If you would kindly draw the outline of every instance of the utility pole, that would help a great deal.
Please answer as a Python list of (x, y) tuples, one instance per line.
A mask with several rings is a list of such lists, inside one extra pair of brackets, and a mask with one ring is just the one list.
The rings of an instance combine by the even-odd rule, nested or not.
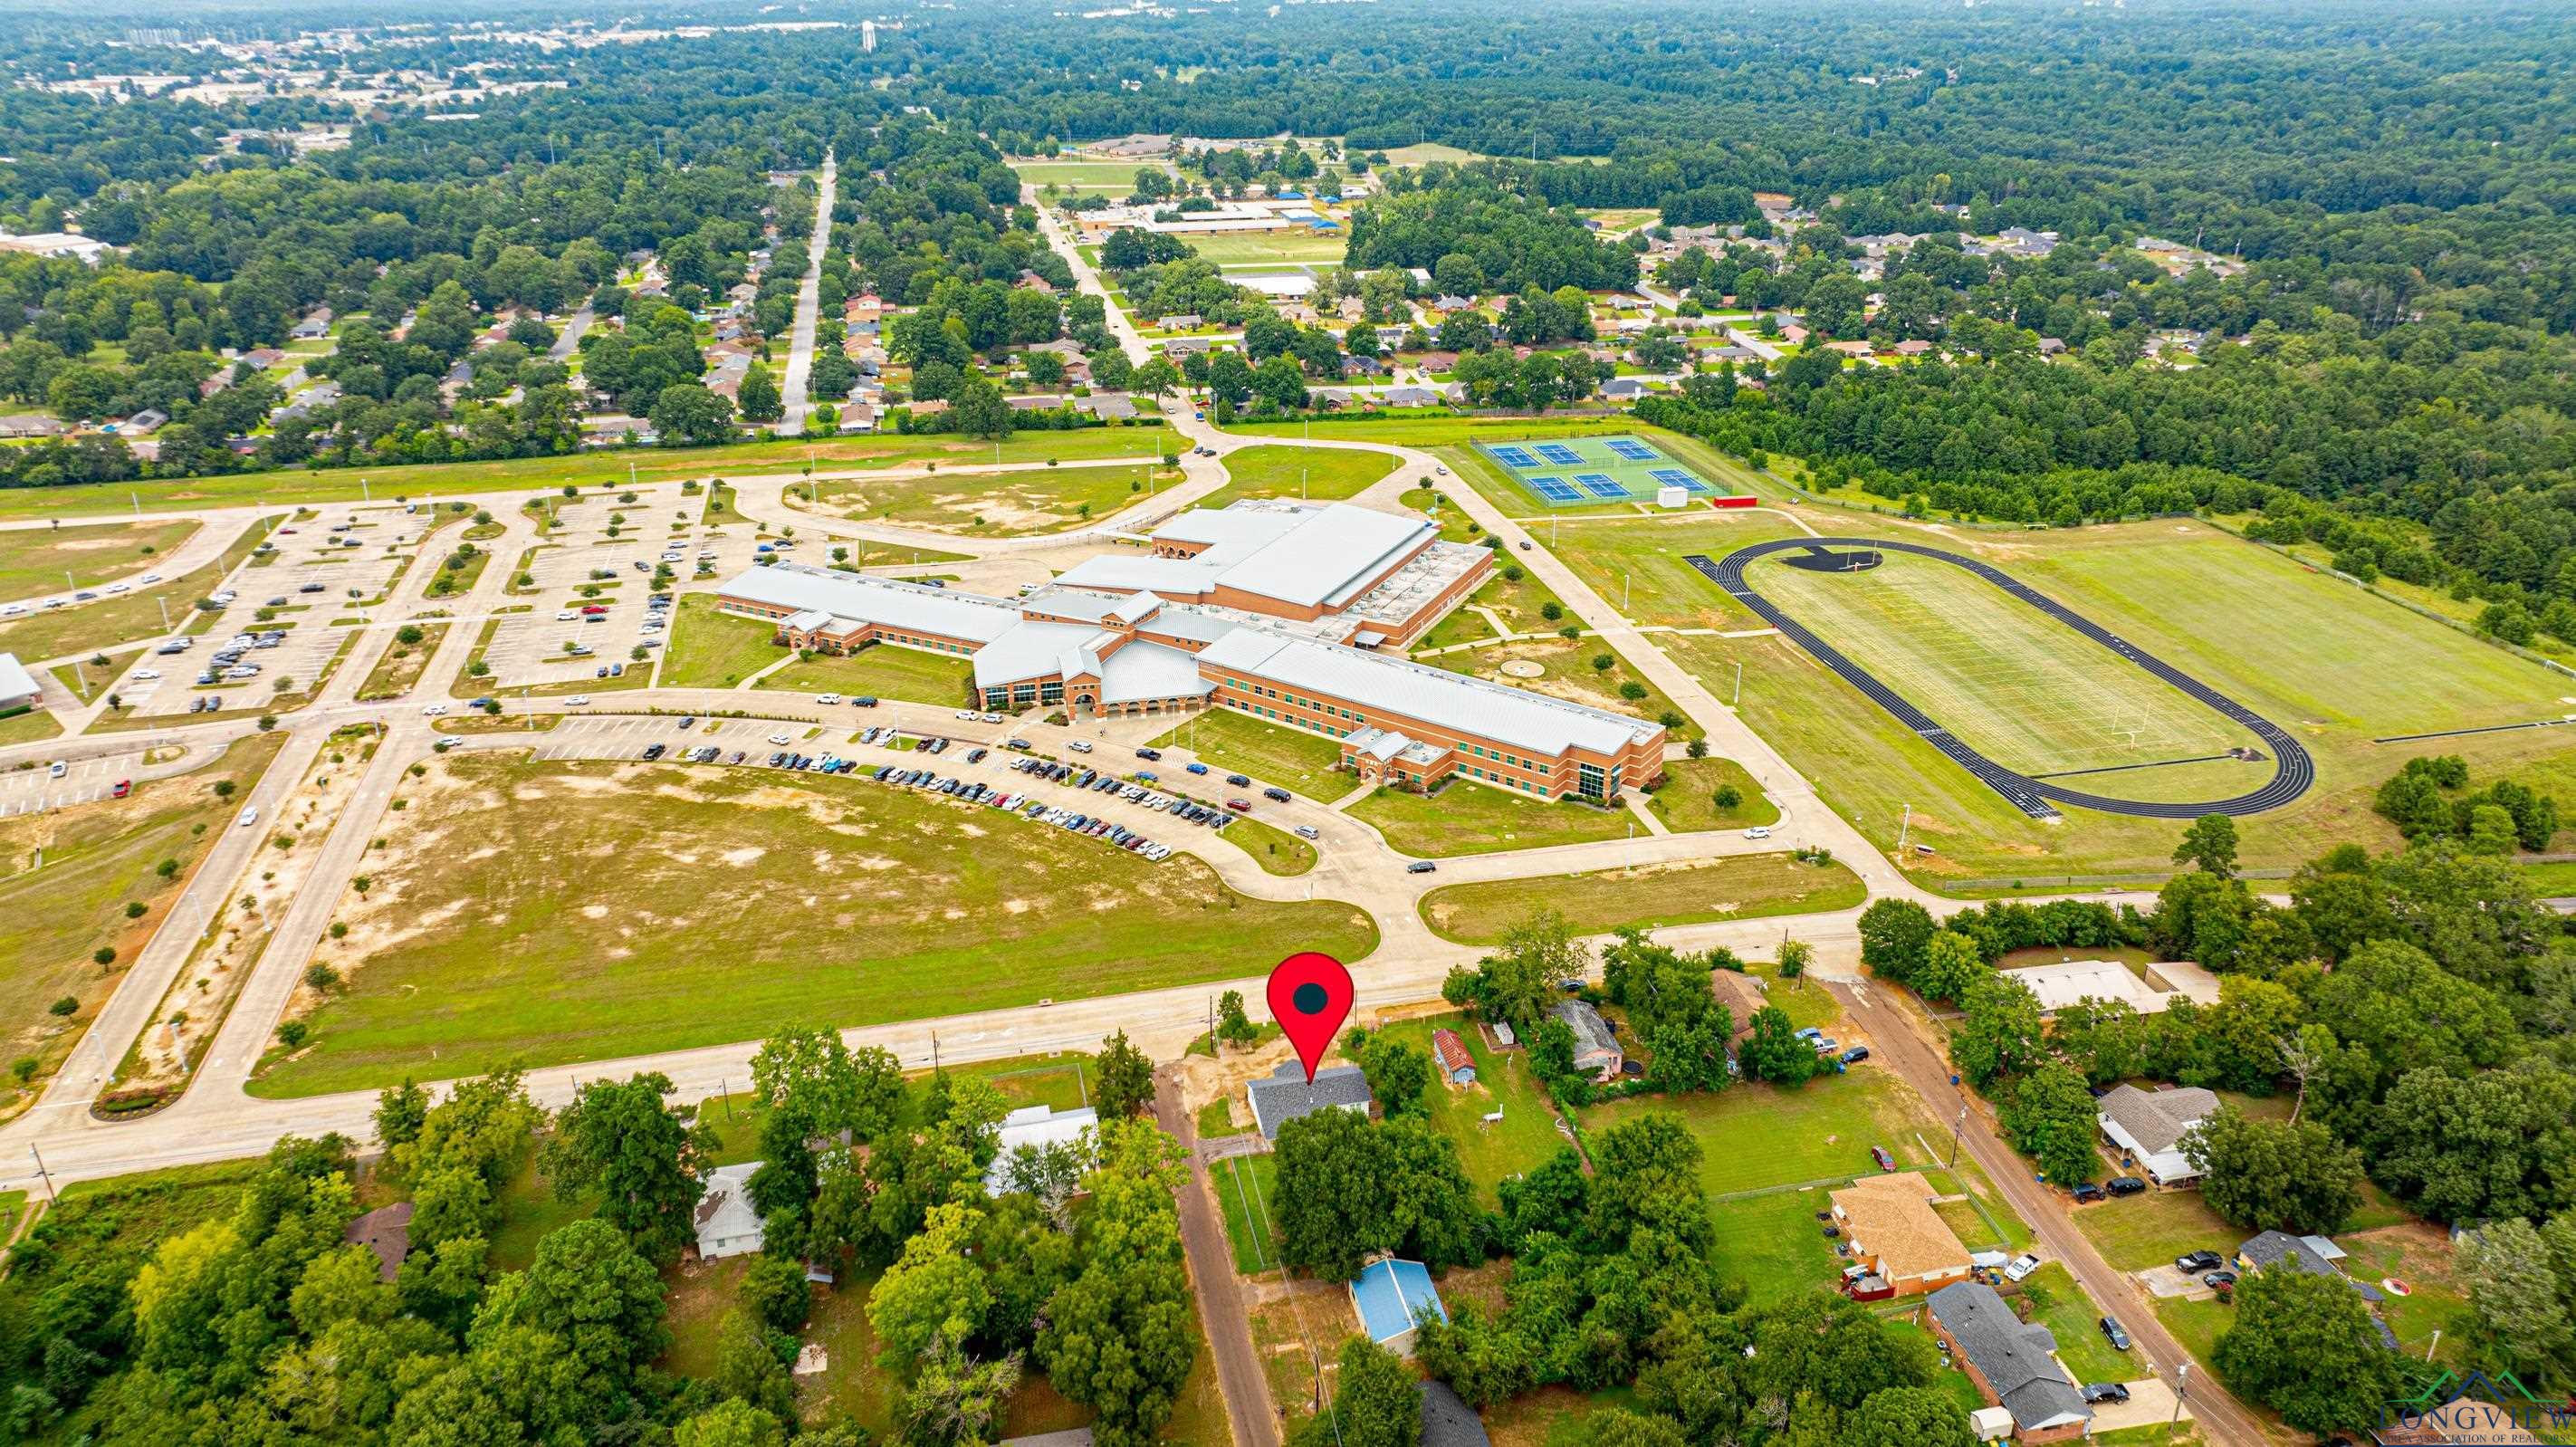
[(1967, 1105), (1963, 1100), (1953, 1126), (1953, 1152), (1949, 1162), (1950, 1168), (1955, 1168), (1961, 1148), (1961, 1133), (1968, 1110)]
[(1734, 668), (1735, 672), (1733, 694), (1730, 703), (1730, 707), (1740, 707), (1742, 676), (1742, 664), (1740, 660), (1734, 660)]
[(368, 478), (361, 477), (362, 501), (371, 502), (371, 491)]
[(1908, 833), (1910, 829), (1910, 803), (1903, 805), (1903, 813), (1900, 831), (1900, 836), (1897, 842), (1897, 853), (1901, 856), (1905, 848)]
[(2179, 1416), (2187, 1397), (2189, 1377), (2192, 1363), (2187, 1360), (2178, 1365), (2174, 1412), (2168, 1427), (2178, 1426)]
[(40, 1151), (31, 1143), (30, 1151), (35, 1163), (37, 1173), (46, 1185), (48, 1204), (54, 1204), (57, 1198), (50, 1179), (50, 1175), (42, 1160)]
[(161, 595), (155, 595), (155, 600), (159, 607), (164, 630), (168, 631), (171, 627), (167, 607), (166, 597)]

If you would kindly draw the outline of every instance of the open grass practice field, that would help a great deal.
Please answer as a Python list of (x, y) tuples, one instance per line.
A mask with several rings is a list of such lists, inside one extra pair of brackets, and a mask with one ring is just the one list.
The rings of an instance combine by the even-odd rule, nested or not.
[(85, 587), (131, 574), (185, 543), (201, 526), (195, 519), (153, 520), (0, 531), (0, 600), (59, 593), (70, 587)]
[(1227, 455), (1223, 462), (1231, 482), (1194, 506), (1220, 509), (1241, 498), (1288, 497), (1320, 502), (1343, 500), (1354, 496), (1395, 470), (1396, 458), (1384, 453), (1263, 445), (1239, 449)]
[[(2576, 688), (2539, 666), (2196, 522), (2167, 522), (2012, 535), (1922, 529), (1891, 519), (1876, 525), (1884, 536), (1924, 538), (1989, 562), (2297, 733), (2317, 761), (2317, 785), (2294, 805), (2240, 821), (2243, 863), (2255, 868), (2291, 866), (2342, 840), (2389, 848), (2397, 835), (2368, 809), (2371, 794), (2408, 756), (2461, 753), (2477, 778), (2513, 777), (2542, 786), (2576, 774), (2576, 738), (2537, 729), (2380, 745), (2379, 737), (2558, 717)], [(1909, 841), (1936, 849), (1903, 862), (1928, 884), (2005, 893), (2015, 881), (2160, 877), (2171, 869), (2172, 824), (2072, 811), (2060, 823), (2033, 822), (1782, 637), (1662, 634), (1657, 645), (1726, 700), (1742, 665), (1744, 717), (1877, 845), (1892, 850), (1911, 806)], [(2216, 716), (1956, 568), (1917, 559), (1984, 593), (1912, 594), (1903, 580), (1873, 601), (1861, 591), (1873, 577), (1901, 578), (1894, 564), (1859, 576), (1805, 575), (1769, 559), (1749, 576), (1828, 641), (1853, 651), (1906, 691), (1950, 688), (1964, 698), (1915, 700), (1977, 747), (2002, 750), (2018, 737), (2064, 756), (2120, 759), (2128, 736), (2107, 733), (2122, 706), (2091, 701), (2134, 694), (2132, 724), (2189, 731), (2220, 722)], [(1795, 533), (1786, 517), (1764, 513), (1660, 523), (1566, 523), (1551, 546), (1589, 583), (1614, 590), (1626, 574), (1635, 622), (1748, 633), (1761, 624), (1680, 560)], [(2084, 776), (2093, 792), (2147, 800), (2225, 797), (2269, 777), (2270, 763), (2227, 761)], [(2062, 699), (2052, 722), (1998, 713), (1972, 686), (1977, 676), (2028, 689), (2046, 677)], [(1959, 610), (2000, 605), (2019, 611), (1972, 635), (1948, 626)], [(1866, 536), (1862, 528), (1814, 509), (1795, 510), (1821, 527)]]
[(849, 781), (639, 765), (557, 764), (498, 754), (433, 763), (371, 868), (372, 890), (343, 898), (338, 917), (349, 925), (350, 984), (315, 1013), (313, 1043), (275, 1065), (255, 1087), (264, 1094), (296, 1095), (375, 1086), (393, 1079), (622, 1056), (753, 1038), (787, 1020), (847, 1026), (1145, 989), (1242, 974), (1283, 936), (1353, 960), (1375, 949), (1375, 925), (1346, 903), (1261, 903), (1234, 894), (1194, 857), (1154, 864), (1090, 841), (974, 808)]
[[(1050, 533), (1078, 526), (1087, 519), (1105, 517), (1149, 497), (1149, 487), (1162, 488), (1180, 480), (1180, 474), (1148, 463), (1078, 465), (997, 473), (945, 469), (933, 475), (877, 479), (824, 480), (815, 484), (814, 511), (843, 519), (888, 523), (966, 537), (1006, 537)], [(1136, 457), (1153, 455), (1140, 449)]]
[(1202, 258), (1222, 265), (1256, 263), (1311, 263), (1339, 265), (1346, 255), (1347, 243), (1343, 231), (1318, 232), (1304, 229), (1286, 229), (1277, 231), (1200, 234), (1185, 234), (1180, 238)]
[(1042, 187), (1053, 185), (1076, 191), (1114, 192), (1122, 196), (1134, 192), (1136, 175), (1141, 169), (1168, 173), (1168, 168), (1161, 161), (1094, 159), (1032, 159), (1010, 161), (1011, 168), (1025, 184)]
[(661, 665), (659, 684), (666, 687), (733, 687), (790, 652), (775, 642), (776, 624), (721, 611), (712, 593), (696, 592), (682, 595), (677, 602), (675, 623)]
[[(149, 588), (0, 625), (0, 651), (11, 652), (28, 664), (90, 648), (104, 648), (185, 628), (193, 622), (189, 611), (198, 600), (218, 590), (222, 580), (241, 564), (268, 535), (269, 522), (251, 523), (219, 558), (187, 574)], [(10, 494), (0, 490), (0, 511), (5, 511)]]
[[(1650, 810), (1676, 833), (1774, 824), (1780, 818), (1778, 809), (1744, 768), (1731, 759), (1712, 758), (1669, 760), (1665, 764), (1666, 783), (1647, 798)], [(1717, 804), (1718, 791), (1732, 787), (1740, 800), (1731, 808)]]
[(1335, 773), (1341, 759), (1341, 741), (1225, 711), (1199, 713), (1153, 741), (1156, 746), (1188, 748), (1215, 771), (1241, 773), (1261, 784), (1277, 784), (1314, 798), (1329, 800), (1356, 786), (1354, 777)]
[(1541, 908), (1558, 907), (1578, 933), (1597, 933), (1628, 925), (1657, 927), (1855, 908), (1866, 898), (1862, 882), (1840, 863), (1810, 866), (1781, 853), (1452, 885), (1430, 892), (1420, 902), (1424, 920), (1442, 937), (1471, 944), (1496, 943), (1514, 923)]
[[(1684, 743), (1700, 731), (1611, 645), (1597, 638), (1568, 638), (1547, 634), (1473, 649), (1431, 655), (1417, 660), (1430, 665), (1644, 720), (1666, 720), (1671, 740)], [(1535, 665), (1538, 672), (1516, 671), (1510, 665)], [(1642, 692), (1637, 697), (1628, 697), (1627, 686), (1633, 682)], [(1606, 667), (1596, 665), (1603, 658), (1610, 660)]]

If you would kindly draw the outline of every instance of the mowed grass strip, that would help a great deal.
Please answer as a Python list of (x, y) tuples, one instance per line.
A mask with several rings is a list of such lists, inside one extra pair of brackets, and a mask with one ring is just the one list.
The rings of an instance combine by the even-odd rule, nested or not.
[(1302, 875), (1313, 868), (1317, 858), (1314, 846), (1301, 838), (1253, 819), (1239, 817), (1235, 823), (1220, 831), (1214, 831), (1213, 837), (1240, 848), (1267, 873), (1280, 876)]
[(201, 525), (196, 519), (161, 520), (157, 519), (55, 527), (41, 530), (0, 531), (0, 600), (61, 592), (68, 587), (87, 587), (131, 574), (185, 543)]
[[(81, 649), (104, 648), (189, 627), (193, 604), (217, 591), (225, 578), (249, 558), (268, 533), (273, 519), (249, 524), (218, 559), (171, 581), (143, 590), (31, 617), (0, 627), (0, 651), (13, 653), (25, 663), (67, 655)], [(0, 514), (6, 513), (12, 493), (0, 489)], [(166, 604), (168, 623), (162, 622)]]
[(1441, 937), (1469, 944), (1497, 943), (1512, 924), (1543, 908), (1558, 908), (1579, 933), (1600, 933), (1624, 926), (1661, 927), (1856, 908), (1867, 894), (1856, 875), (1837, 862), (1819, 866), (1798, 862), (1785, 853), (1643, 865), (1633, 868), (1450, 885), (1424, 895), (1420, 907), (1424, 920)]
[(1270, 497), (1301, 498), (1316, 502), (1343, 500), (1356, 495), (1394, 471), (1396, 458), (1386, 453), (1336, 449), (1314, 449), (1283, 445), (1263, 445), (1239, 449), (1226, 455), (1224, 465), (1231, 482), (1195, 506), (1220, 509), (1239, 499)]
[(848, 697), (871, 696), (957, 708), (968, 703), (973, 666), (969, 658), (881, 642), (848, 655), (818, 654), (789, 663), (759, 681), (758, 690), (818, 694), (832, 691)]
[(1336, 773), (1342, 753), (1339, 740), (1219, 709), (1199, 715), (1152, 741), (1156, 747), (1188, 749), (1219, 774), (1241, 773), (1261, 784), (1278, 784), (1309, 796), (1328, 800), (1346, 792), (1357, 780)]
[[(899, 478), (828, 480), (815, 483), (815, 510), (851, 520), (878, 521), (973, 537), (1007, 537), (1062, 531), (1090, 518), (1105, 517), (1148, 497), (1148, 487), (1164, 488), (1180, 480), (1180, 473), (1146, 463), (1080, 465), (1006, 472), (942, 471), (934, 475)], [(882, 555), (898, 550), (878, 548), (870, 551)], [(1150, 455), (1140, 446), (1137, 456)]]
[(684, 593), (677, 601), (676, 618), (661, 666), (660, 686), (718, 688), (734, 687), (790, 652), (774, 642), (777, 627), (773, 622), (724, 612), (709, 592)]
[[(1670, 760), (1665, 763), (1666, 783), (1647, 798), (1652, 812), (1674, 832), (1695, 832), (1773, 824), (1780, 813), (1756, 781), (1733, 759), (1711, 758)], [(1735, 788), (1739, 800), (1733, 807), (1721, 807), (1715, 799), (1722, 788)]]
[(1582, 1130), (1596, 1134), (1644, 1114), (1667, 1114), (1676, 1118), (1702, 1146), (1701, 1185), (1711, 1197), (1830, 1181), (1838, 1186), (1859, 1175), (1877, 1172), (1868, 1149), (1883, 1144), (1908, 1168), (1932, 1163), (1911, 1138), (1918, 1130), (1928, 1137), (1933, 1127), (1903, 1083), (1863, 1065), (1845, 1074), (1820, 1076), (1793, 1090), (1749, 1082), (1712, 1094), (1636, 1097), (1584, 1108), (1575, 1113)]
[(256, 1089), (278, 1097), (374, 1087), (390, 1080), (631, 1055), (757, 1038), (786, 1020), (850, 1026), (1178, 985), (1242, 974), (1249, 960), (1276, 958), (1283, 937), (1353, 960), (1376, 948), (1375, 924), (1347, 903), (1258, 902), (1233, 893), (1195, 858), (1159, 863), (996, 812), (864, 783), (761, 771), (536, 762), (521, 756), (450, 756), (421, 781), (372, 872), (371, 893), (341, 901), (356, 961), (347, 988), (314, 1015), (314, 1042), (270, 1071)]
[(1503, 790), (1454, 777), (1434, 795), (1379, 788), (1346, 812), (1378, 829), (1390, 846), (1406, 854), (1432, 859), (1629, 837), (1635, 821), (1627, 812)]
[[(1499, 1184), (1533, 1169), (1572, 1143), (1557, 1130), (1555, 1112), (1519, 1050), (1498, 1051), (1488, 1048), (1478, 1027), (1461, 1015), (1393, 1022), (1376, 1033), (1408, 1043), (1438, 1061), (1430, 1039), (1435, 1028), (1449, 1028), (1457, 1034), (1476, 1066), (1476, 1081), (1452, 1085), (1443, 1074), (1437, 1075), (1426, 1097), (1431, 1127), (1455, 1143), (1463, 1167), (1487, 1206), (1499, 1205)], [(1488, 1124), (1484, 1117), (1499, 1112), (1503, 1119)]]

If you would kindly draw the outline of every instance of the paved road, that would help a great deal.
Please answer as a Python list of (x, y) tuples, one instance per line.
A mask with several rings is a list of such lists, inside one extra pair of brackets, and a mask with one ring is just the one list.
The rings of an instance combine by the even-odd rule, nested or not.
[(1157, 1073), (1156, 1114), (1161, 1127), (1180, 1141), (1188, 1156), (1190, 1180), (1178, 1193), (1181, 1234), (1209, 1346), (1227, 1407), (1235, 1447), (1272, 1447), (1279, 1442), (1278, 1414), (1261, 1371), (1229, 1243), (1217, 1211), (1205, 1162), (1198, 1157), (1194, 1118), (1182, 1105), (1175, 1083), (1168, 1073)]
[(819, 285), (823, 253), (831, 225), (836, 191), (836, 158), (827, 152), (818, 180), (818, 204), (815, 224), (809, 239), (809, 265), (801, 285), (792, 332), (791, 349), (781, 389), (784, 412), (774, 431), (781, 436), (801, 435), (810, 407), (808, 382), (817, 332)]
[[(1927, 1036), (1928, 1022), (1885, 995), (1886, 987), (1872, 983), (1828, 982), (1827, 986), (1871, 1040), (1879, 1066), (1893, 1069), (1921, 1096), (1937, 1120), (1959, 1122), (1958, 1139), (2020, 1217), (2032, 1227), (2042, 1258), (2063, 1262), (2085, 1294), (2128, 1329), (2142, 1362), (2160, 1379), (2174, 1385), (2187, 1354), (2163, 1327), (2145, 1296), (2127, 1275), (2112, 1268), (2072, 1220), (2060, 1195), (2034, 1180), (2028, 1165), (1997, 1132), (1989, 1116), (1962, 1087), (1952, 1085), (1949, 1063)], [(2207, 1438), (2239, 1447), (2263, 1447), (2267, 1437), (2258, 1421), (2206, 1373), (2194, 1371), (2187, 1402)]]
[(567, 360), (577, 351), (581, 340), (594, 320), (594, 311), (592, 302), (585, 300), (581, 307), (567, 320), (548, 352), (549, 359), (558, 362)]

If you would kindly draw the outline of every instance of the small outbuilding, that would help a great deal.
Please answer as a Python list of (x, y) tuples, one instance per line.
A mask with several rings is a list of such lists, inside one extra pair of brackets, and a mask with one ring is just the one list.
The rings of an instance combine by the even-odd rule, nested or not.
[(394, 1203), (363, 1214), (350, 1223), (344, 1232), (344, 1243), (366, 1246), (378, 1259), (380, 1281), (393, 1282), (409, 1250), (408, 1226), (414, 1212), (413, 1202)]
[(1476, 1081), (1476, 1068), (1472, 1057), (1457, 1034), (1451, 1030), (1443, 1028), (1434, 1031), (1432, 1037), (1433, 1048), (1443, 1074), (1454, 1084), (1468, 1084)]
[(761, 1251), (765, 1241), (764, 1221), (747, 1197), (747, 1183), (761, 1163), (752, 1162), (720, 1167), (708, 1174), (694, 1217), (698, 1252), (701, 1260), (714, 1260)]
[(1388, 1257), (1370, 1263), (1351, 1284), (1350, 1293), (1360, 1325), (1372, 1342), (1400, 1355), (1410, 1355), (1416, 1327), (1426, 1318), (1448, 1322), (1446, 1311), (1424, 1263)]

